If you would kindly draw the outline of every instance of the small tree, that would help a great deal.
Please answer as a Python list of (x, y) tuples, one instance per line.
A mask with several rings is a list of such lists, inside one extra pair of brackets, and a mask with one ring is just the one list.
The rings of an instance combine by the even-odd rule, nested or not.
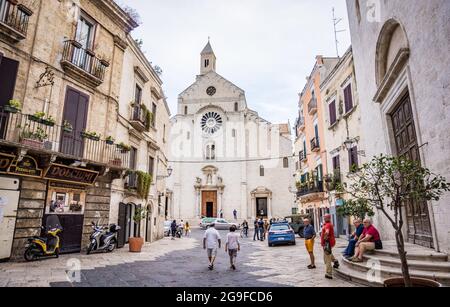
[(365, 164), (354, 173), (354, 179), (351, 184), (345, 186), (345, 191), (361, 203), (366, 203), (374, 207), (384, 215), (391, 223), (395, 231), (396, 242), (401, 262), (402, 272), (405, 282), (405, 287), (411, 287), (412, 285), (405, 249), (405, 243), (403, 234), (404, 218), (406, 205), (415, 202), (420, 202), (426, 205), (426, 201), (438, 200), (443, 193), (450, 190), (450, 186), (442, 176), (433, 174), (429, 169), (420, 166), (418, 162), (412, 161), (404, 158), (392, 157), (382, 155), (376, 157), (371, 161)]
[(135, 224), (139, 226), (141, 221), (145, 219), (146, 218), (147, 210), (143, 208), (139, 207), (138, 206), (135, 210), (133, 217), (133, 220)]
[(346, 217), (350, 217), (363, 219), (367, 216), (372, 217), (376, 214), (375, 213), (372, 206), (366, 201), (368, 200), (361, 199), (357, 199), (355, 200), (352, 199), (344, 201), (343, 205), (338, 207), (337, 212), (340, 216)]

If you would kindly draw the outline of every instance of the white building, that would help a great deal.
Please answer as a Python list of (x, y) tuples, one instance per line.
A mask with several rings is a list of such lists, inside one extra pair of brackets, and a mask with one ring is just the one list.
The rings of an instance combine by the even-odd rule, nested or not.
[[(420, 161), (422, 165), (450, 180), (450, 106), (448, 97), (450, 96), (450, 82), (448, 68), (450, 64), (450, 28), (448, 24), (448, 18), (450, 11), (450, 2), (445, 0), (435, 0), (431, 1), (411, 0), (406, 6), (404, 1), (399, 0), (383, 1), (369, 1), (347, 0), (348, 11), (361, 111), (362, 132), (366, 141), (365, 145), (366, 155), (368, 159), (380, 153), (405, 156)], [(407, 208), (405, 234), (409, 242), (447, 252), (450, 247), (450, 196), (448, 192), (440, 200), (426, 203), (415, 203)], [(394, 239), (394, 232), (388, 220), (378, 214), (376, 223), (385, 238)]]
[(171, 121), (169, 156), (170, 163), (173, 168), (173, 174), (167, 181), (172, 192), (169, 213), (172, 218), (196, 221), (203, 216), (220, 217), (222, 212), (224, 218), (232, 219), (235, 209), (239, 220), (250, 219), (257, 216), (272, 217), (282, 217), (290, 215), (295, 205), (295, 196), (289, 192), (289, 187), (293, 186), (292, 144), (289, 124), (274, 125), (258, 116), (258, 113), (248, 108), (244, 91), (218, 74), (216, 70), (216, 57), (209, 42), (201, 53), (201, 66), (200, 73), (195, 82), (179, 95), (177, 115)]

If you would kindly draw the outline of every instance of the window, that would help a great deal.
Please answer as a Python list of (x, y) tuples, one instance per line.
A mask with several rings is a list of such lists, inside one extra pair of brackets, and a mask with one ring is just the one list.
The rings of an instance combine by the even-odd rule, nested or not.
[(164, 123), (163, 128), (163, 143), (166, 143), (166, 126)]
[(235, 101), (234, 107), (234, 111), (237, 112), (238, 112), (239, 108), (239, 104), (236, 102)]
[(317, 182), (322, 182), (323, 180), (323, 168), (322, 164), (321, 164), (316, 167), (317, 177)]
[(149, 159), (149, 173), (153, 178), (154, 174), (154, 166), (155, 160), (154, 158), (150, 156)]
[(329, 110), (330, 122), (330, 126), (334, 125), (337, 121), (336, 106), (336, 102), (334, 99), (329, 105)]
[(188, 113), (188, 106), (185, 106), (184, 109), (184, 115), (187, 115)]
[(339, 170), (340, 168), (340, 157), (339, 155), (332, 157), (332, 161), (333, 171)]
[(215, 146), (214, 144), (210, 144), (206, 146), (206, 152), (205, 154), (206, 160), (215, 160)]
[(135, 94), (135, 103), (139, 105), (141, 104), (142, 96), (142, 91), (141, 87), (137, 84), (136, 83)]
[(350, 112), (353, 108), (353, 104), (352, 89), (351, 83), (347, 85), (344, 90), (344, 95), (345, 113), (346, 113)]
[(306, 141), (304, 138), (303, 143), (303, 153), (305, 159), (307, 156), (307, 148)]
[(232, 129), (232, 137), (234, 137), (235, 138), (237, 133), (236, 130), (237, 129)]
[(76, 35), (75, 40), (79, 43), (81, 44), (83, 49), (92, 49), (92, 46), (94, 38), (94, 33), (95, 25), (94, 21), (90, 20), (88, 17), (81, 14), (78, 21)]
[(260, 176), (263, 177), (265, 176), (265, 170), (264, 166), (261, 165), (260, 168)]
[(284, 159), (283, 157), (283, 168), (289, 168), (289, 160), (286, 156)]
[(205, 68), (208, 67), (210, 62), (209, 63), (209, 59), (205, 59)]
[(152, 127), (155, 127), (156, 125), (156, 117), (157, 107), (155, 103), (152, 103), (152, 118), (151, 123)]
[[(130, 170), (136, 170), (137, 164), (137, 150), (135, 147), (131, 147), (130, 154), (130, 161), (129, 166)], [(131, 172), (128, 177), (128, 183), (127, 181), (128, 188), (136, 188), (137, 186), (137, 176), (136, 172)]]
[(297, 162), (299, 161), (295, 162), (295, 169), (298, 170), (299, 170), (299, 162)]
[(357, 145), (349, 150), (349, 168), (350, 172), (354, 172), (357, 167), (359, 166), (358, 163), (358, 152)]

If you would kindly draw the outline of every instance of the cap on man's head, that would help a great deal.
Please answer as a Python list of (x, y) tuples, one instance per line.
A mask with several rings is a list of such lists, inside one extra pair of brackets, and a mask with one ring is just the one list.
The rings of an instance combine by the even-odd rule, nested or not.
[(324, 219), (327, 220), (331, 220), (331, 214), (326, 214), (325, 216), (324, 214)]

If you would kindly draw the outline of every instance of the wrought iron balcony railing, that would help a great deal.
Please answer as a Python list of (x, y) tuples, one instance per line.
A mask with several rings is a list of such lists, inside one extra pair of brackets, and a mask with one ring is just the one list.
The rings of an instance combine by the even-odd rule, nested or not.
[(110, 65), (107, 61), (97, 58), (91, 50), (83, 48), (79, 42), (72, 40), (68, 40), (64, 42), (64, 48), (61, 63), (66, 72), (75, 74), (76, 77), (82, 77), (90, 86), (96, 87), (103, 83), (106, 69)]
[(50, 154), (58, 154), (62, 156), (92, 163), (106, 165), (112, 168), (123, 169), (127, 168), (129, 164), (130, 152), (111, 142), (102, 140), (98, 137), (89, 136), (82, 131), (78, 131), (70, 127), (57, 125), (52, 121), (38, 118), (32, 115), (23, 114), (19, 112), (13, 113), (0, 107), (0, 143), (23, 148), (30, 150), (46, 152)]
[(304, 186), (299, 188), (297, 193), (297, 197), (303, 197), (309, 195), (309, 194), (320, 193), (324, 192), (324, 185), (323, 181), (317, 181), (313, 184)]
[(320, 149), (320, 142), (319, 138), (315, 137), (312, 139), (311, 140), (311, 150), (314, 151), (319, 151)]
[(6, 34), (16, 42), (26, 38), (29, 22), (30, 16), (34, 13), (22, 4), (15, 5), (12, 1), (3, 0), (3, 4), (0, 0), (0, 23), (2, 32), (6, 32)]

